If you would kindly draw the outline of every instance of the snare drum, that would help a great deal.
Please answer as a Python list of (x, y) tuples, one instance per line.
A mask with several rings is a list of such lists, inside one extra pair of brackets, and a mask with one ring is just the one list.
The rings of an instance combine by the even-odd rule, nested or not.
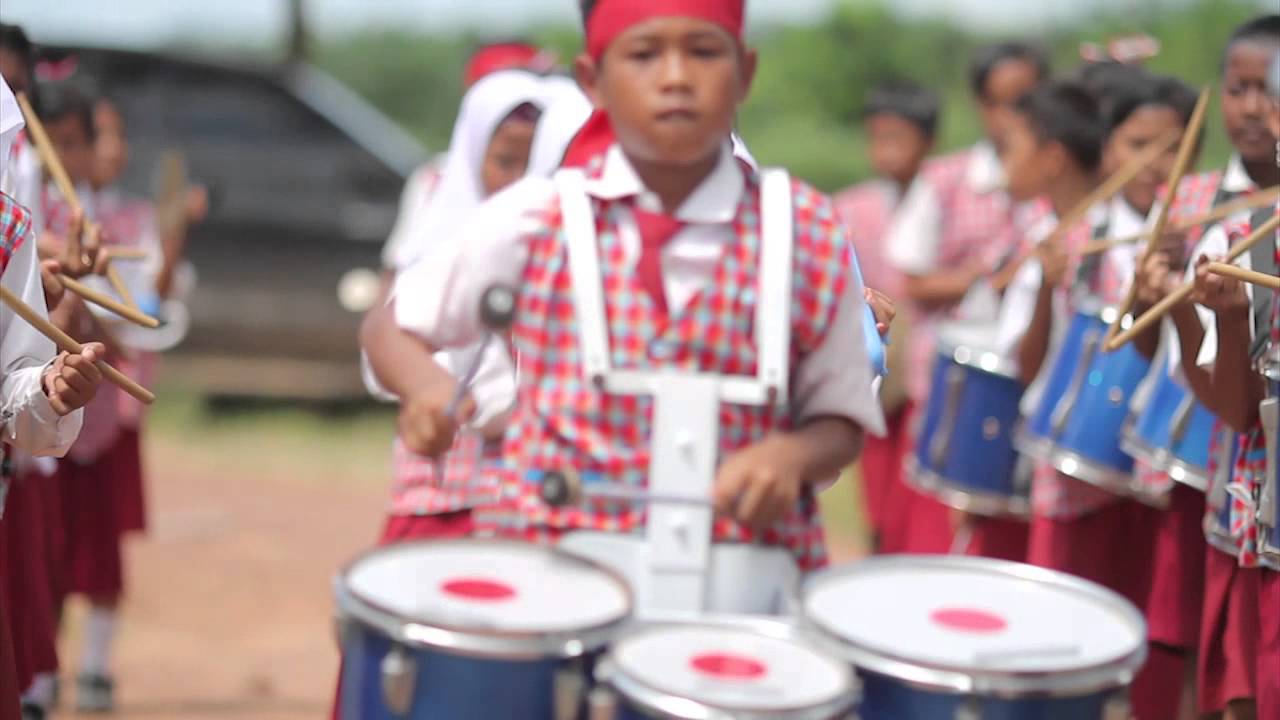
[(1110, 703), (1119, 701), (1146, 656), (1146, 628), (1141, 612), (1118, 595), (1098, 585), (1056, 571), (981, 557), (880, 557), (814, 575), (801, 588), (802, 623), (823, 638), (857, 669), (863, 680), (864, 698), (859, 711), (862, 720), (924, 720), (966, 718), (981, 720), (1100, 720)]
[(516, 542), (465, 540), (402, 544), (377, 550), (358, 558), (335, 581), (344, 659), (339, 705), (343, 720), (528, 718), (540, 720), (574, 716), (583, 701), (589, 677), (587, 665), (631, 616), (632, 592), (618, 576), (592, 563), (546, 548)]
[(1114, 492), (1130, 494), (1138, 490), (1132, 477), (1133, 459), (1121, 449), (1120, 438), (1132, 397), (1149, 370), (1149, 363), (1130, 343), (1114, 352), (1104, 352), (1103, 345), (1108, 328), (1118, 311), (1113, 308), (1087, 309), (1078, 311), (1069, 327), (1047, 381), (1044, 394), (1034, 414), (1028, 418), (1017, 440), (1017, 449), (1033, 458), (1051, 463), (1059, 472)]
[(917, 435), (916, 449), (908, 461), (908, 475), (914, 485), (952, 507), (977, 514), (993, 516), (1026, 516), (1029, 512), (1030, 477), (1017, 472), (1017, 454), (1013, 446), (1013, 431), (1020, 416), (1019, 407), (1024, 388), (1017, 378), (1016, 368), (996, 353), (984, 349), (995, 344), (980, 328), (952, 329), (943, 335), (933, 375), (931, 396)]
[(848, 717), (857, 698), (856, 680), (844, 661), (799, 638), (791, 628), (778, 623), (749, 621), (663, 624), (638, 628), (616, 639), (597, 671), (597, 679), (608, 691), (597, 691), (592, 698), (592, 719), (637, 720), (648, 718), (676, 718), (690, 720), (834, 720)]
[(1153, 369), (1153, 391), (1148, 401), (1128, 417), (1122, 438), (1122, 449), (1131, 456), (1142, 460), (1155, 469), (1168, 473), (1171, 479), (1203, 492), (1208, 488), (1209, 446), (1216, 417), (1170, 376), (1167, 358)]

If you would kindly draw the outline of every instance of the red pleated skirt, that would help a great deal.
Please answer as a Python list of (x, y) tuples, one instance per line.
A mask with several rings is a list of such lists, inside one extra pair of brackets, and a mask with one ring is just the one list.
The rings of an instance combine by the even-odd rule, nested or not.
[(1200, 633), (1200, 650), (1197, 669), (1197, 690), (1200, 713), (1209, 714), (1223, 712), (1230, 701), (1256, 699), (1259, 626), (1259, 584), (1261, 572), (1258, 568), (1241, 568), (1233, 556), (1210, 547), (1206, 550), (1204, 603)]
[(1100, 509), (1077, 518), (1032, 517), (1027, 561), (1031, 564), (1063, 572), (1096, 582), (1117, 592), (1140, 608), (1144, 605), (1151, 583), (1151, 563), (1158, 511), (1134, 500), (1118, 500)]
[(117, 468), (111, 461), (114, 453), (108, 452), (92, 463), (83, 466), (67, 459), (59, 463), (58, 479), (62, 496), (63, 522), (66, 532), (67, 593), (83, 595), (94, 598), (118, 598), (124, 591), (124, 582), (120, 531), (118, 527), (114, 490), (116, 486)]
[(1262, 570), (1260, 581), (1259, 606), (1259, 619), (1260, 627), (1257, 669), (1258, 686), (1257, 691), (1257, 706), (1260, 720), (1280, 720), (1280, 571)]
[(114, 468), (113, 472), (116, 482), (114, 493), (117, 516), (116, 525), (121, 533), (141, 533), (146, 531), (146, 515), (145, 482), (142, 459), (140, 431), (136, 428), (121, 428), (119, 438), (109, 454)]
[(1205, 510), (1205, 494), (1181, 484), (1176, 484), (1172, 492), (1170, 506), (1159, 515), (1153, 551), (1153, 571), (1151, 588), (1145, 607), (1151, 642), (1174, 648), (1190, 650), (1197, 646), (1204, 595), (1205, 573), (1204, 560), (1207, 547), (1202, 526)]

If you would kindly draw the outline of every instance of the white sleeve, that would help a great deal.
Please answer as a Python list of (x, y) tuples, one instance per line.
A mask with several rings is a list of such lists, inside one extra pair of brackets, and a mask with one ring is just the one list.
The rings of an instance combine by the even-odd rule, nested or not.
[(865, 303), (861, 284), (852, 277), (839, 300), (833, 320), (818, 348), (801, 359), (792, 374), (791, 400), (797, 420), (801, 421), (822, 416), (835, 416), (847, 418), (871, 434), (882, 437), (886, 434), (885, 421), (873, 380), (875, 376), (864, 337)]
[(518, 288), (528, 257), (528, 248), (523, 239), (539, 222), (536, 213), (550, 206), (555, 194), (554, 184), (547, 178), (526, 178), (494, 196), (473, 211), (458, 227), (462, 230), (454, 237), (434, 239), (430, 251), (398, 274), (393, 289), (396, 322), (400, 327), (421, 337), (435, 349), (464, 348), (481, 340), (486, 332), (479, 316), (479, 306), (484, 293), (492, 285), (502, 283)]
[(942, 211), (937, 189), (930, 183), (919, 179), (912, 184), (895, 213), (887, 232), (885, 242), (888, 262), (899, 271), (913, 275), (923, 275), (936, 270), (941, 242)]
[[(1227, 231), (1223, 225), (1216, 225), (1208, 230), (1190, 257), (1185, 277), (1188, 282), (1194, 281), (1196, 262), (1200, 256), (1207, 256), (1215, 260), (1219, 259), (1229, 252), (1230, 243)], [(1218, 346), (1215, 313), (1209, 309), (1197, 304), (1196, 311), (1205, 329), (1205, 333), (1199, 354), (1195, 361), (1198, 367), (1211, 367), (1216, 360)], [(1181, 362), (1170, 370), (1181, 375)]]
[(425, 205), (426, 183), (433, 171), (431, 167), (424, 166), (413, 173), (405, 184), (399, 203), (397, 217), (391, 233), (383, 249), (381, 257), (384, 267), (388, 269), (397, 269), (407, 262), (408, 247), (412, 245), (414, 229), (418, 224), (417, 219)]
[[(0, 439), (35, 456), (63, 456), (78, 436), (84, 411), (78, 410), (64, 417), (58, 417), (43, 391), (42, 378), (45, 370), (56, 354), (55, 346), (35, 329), (16, 316), (7, 305), (0, 308), (0, 398)], [(38, 313), (47, 317), (43, 288), (36, 259), (35, 236), (29, 234), (18, 248), (0, 280), (2, 285)]]
[(1006, 289), (999, 307), (995, 350), (1000, 356), (1008, 358), (1016, 357), (1019, 344), (1031, 324), (1041, 283), (1042, 273), (1040, 263), (1034, 258), (1023, 263)]

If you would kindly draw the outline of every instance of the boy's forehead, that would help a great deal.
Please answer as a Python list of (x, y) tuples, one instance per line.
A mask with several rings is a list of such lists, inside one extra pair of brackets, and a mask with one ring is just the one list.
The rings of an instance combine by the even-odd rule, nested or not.
[(1276, 53), (1280, 51), (1280, 40), (1271, 41), (1259, 38), (1245, 38), (1237, 41), (1228, 48), (1226, 59), (1226, 70), (1249, 71), (1259, 68), (1265, 73)]
[(654, 17), (632, 25), (624, 30), (618, 36), (619, 40), (659, 36), (676, 36), (687, 37), (708, 35), (722, 38), (730, 41), (734, 40), (733, 36), (719, 24), (701, 18), (672, 15)]

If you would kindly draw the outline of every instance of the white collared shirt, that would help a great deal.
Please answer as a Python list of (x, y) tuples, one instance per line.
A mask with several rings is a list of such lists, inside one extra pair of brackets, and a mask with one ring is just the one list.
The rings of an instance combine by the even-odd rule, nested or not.
[[(401, 274), (396, 287), (396, 317), (401, 327), (424, 338), (432, 347), (466, 347), (482, 337), (484, 329), (476, 312), (485, 289), (498, 282), (519, 287), (529, 255), (525, 239), (539, 221), (537, 214), (554, 204), (556, 186), (550, 178), (526, 178), (489, 199), (464, 226), (468, 228), (467, 238), (449, 238), (449, 245)], [(792, 371), (793, 406), (799, 419), (828, 415), (848, 417), (872, 433), (883, 434), (884, 421), (872, 392), (872, 372), (863, 338), (865, 304), (860, 283), (850, 282), (839, 302), (836, 317), (821, 347), (801, 360)], [(723, 250), (738, 241), (733, 222), (746, 183), (742, 171), (727, 143), (715, 168), (674, 214), (686, 225), (665, 245), (662, 255), (664, 291), (669, 308), (684, 307), (700, 289), (712, 283)], [(647, 190), (620, 148), (616, 145), (606, 153), (603, 172), (587, 180), (586, 193), (600, 199), (636, 198), (641, 207), (661, 209), (656, 197)], [(638, 260), (641, 244), (635, 222), (623, 213), (619, 233), (626, 263), (633, 266)]]
[[(0, 440), (34, 456), (63, 456), (78, 436), (84, 411), (78, 410), (62, 418), (56, 414), (43, 390), (42, 377), (56, 353), (54, 344), (5, 306), (0, 306), (0, 431)], [(0, 284), (37, 312), (47, 316), (44, 292), (36, 257), (36, 242), (34, 233), (27, 237), (14, 254), (0, 279)]]

